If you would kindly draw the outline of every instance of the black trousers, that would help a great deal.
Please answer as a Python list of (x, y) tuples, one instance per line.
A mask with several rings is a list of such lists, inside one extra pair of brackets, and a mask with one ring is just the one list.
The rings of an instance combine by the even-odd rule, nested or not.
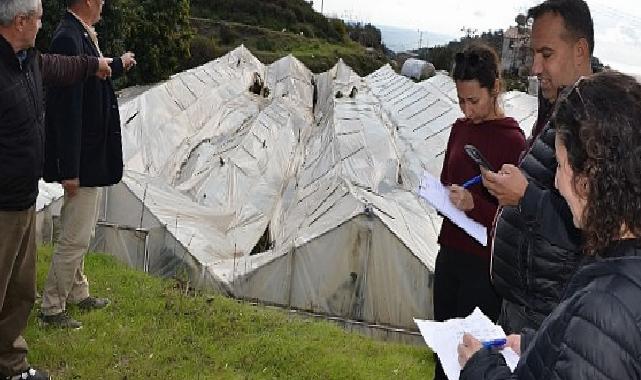
[[(489, 260), (476, 255), (455, 250), (442, 246), (437, 256), (435, 268), (435, 279), (433, 291), (434, 309), (434, 316), (436, 321), (443, 321), (453, 318), (468, 316), (478, 306), (494, 323), (498, 319), (501, 308), (501, 299), (494, 290), (489, 278)], [(435, 353), (435, 380), (447, 380), (447, 378)]]

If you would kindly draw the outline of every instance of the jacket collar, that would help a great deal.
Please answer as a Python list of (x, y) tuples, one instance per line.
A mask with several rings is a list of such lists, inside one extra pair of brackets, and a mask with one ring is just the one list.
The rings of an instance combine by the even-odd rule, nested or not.
[[(0, 35), (0, 58), (4, 61), (11, 67), (17, 70), (21, 70), (22, 66), (15, 53), (11, 44), (3, 37), (5, 36)], [(35, 53), (35, 49), (31, 48), (26, 50), (27, 54), (27, 58), (25, 60), (25, 65), (32, 59)]]
[(63, 21), (68, 24), (76, 28), (77, 32), (82, 35), (84, 39), (86, 44), (90, 47), (95, 56), (101, 56), (97, 48), (89, 35), (89, 33), (83, 24), (74, 14), (67, 10), (63, 17)]
[(641, 288), (641, 239), (626, 239), (613, 242), (599, 257), (593, 259), (591, 263), (578, 270), (566, 289), (566, 296), (573, 294), (586, 286), (597, 278), (612, 275), (621, 276), (626, 278)]

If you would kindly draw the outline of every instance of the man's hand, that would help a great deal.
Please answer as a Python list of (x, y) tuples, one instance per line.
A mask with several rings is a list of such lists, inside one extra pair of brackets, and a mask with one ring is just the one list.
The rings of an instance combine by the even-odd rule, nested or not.
[(510, 164), (504, 164), (497, 174), (482, 168), (481, 167), (482, 181), (484, 185), (491, 194), (496, 197), (501, 206), (514, 206), (518, 205), (526, 190), (528, 183), (526, 178), (518, 167)]
[(103, 80), (107, 79), (107, 78), (111, 77), (112, 73), (111, 67), (109, 66), (112, 62), (113, 60), (112, 58), (100, 57), (99, 60), (99, 65), (98, 70), (95, 75), (99, 78)]
[(72, 179), (62, 180), (61, 184), (66, 192), (64, 193), (70, 197), (72, 197), (76, 195), (79, 188), (79, 178), (76, 178)]
[(483, 347), (480, 341), (475, 338), (472, 335), (465, 333), (462, 339), (462, 342), (458, 345), (458, 349), (459, 361), (461, 368), (464, 368), (466, 364), (473, 355)]
[(135, 54), (132, 52), (125, 52), (121, 57), (123, 67), (125, 71), (129, 71), (132, 67), (136, 65)]
[(462, 187), (457, 185), (452, 185), (449, 189), (449, 196), (450, 200), (454, 205), (458, 209), (462, 211), (468, 211), (474, 209), (474, 201), (472, 195), (469, 191)]

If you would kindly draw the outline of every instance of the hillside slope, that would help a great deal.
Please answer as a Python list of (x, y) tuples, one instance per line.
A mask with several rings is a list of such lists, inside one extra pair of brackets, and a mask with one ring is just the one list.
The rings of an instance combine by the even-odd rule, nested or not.
[(193, 67), (204, 63), (216, 57), (224, 55), (243, 43), (262, 63), (269, 64), (289, 54), (293, 55), (306, 65), (311, 71), (318, 73), (330, 70), (337, 62), (340, 57), (360, 75), (364, 76), (374, 71), (390, 61), (382, 52), (366, 48), (353, 41), (338, 43), (319, 38), (310, 38), (288, 32), (276, 31), (265, 28), (232, 22), (192, 18), (191, 23), (197, 34), (193, 41), (206, 45), (209, 40), (210, 55), (205, 54), (198, 62), (194, 62)]
[(340, 57), (360, 75), (366, 75), (390, 62), (382, 49), (367, 49), (362, 45), (351, 40), (348, 26), (340, 19), (329, 19), (314, 10), (310, 2), (302, 0), (191, 0), (191, 24), (196, 33), (192, 43), (192, 60), (190, 67), (197, 66), (227, 53), (243, 43), (258, 58), (264, 63), (268, 64), (289, 54), (293, 54), (315, 73), (327, 71), (333, 67)]

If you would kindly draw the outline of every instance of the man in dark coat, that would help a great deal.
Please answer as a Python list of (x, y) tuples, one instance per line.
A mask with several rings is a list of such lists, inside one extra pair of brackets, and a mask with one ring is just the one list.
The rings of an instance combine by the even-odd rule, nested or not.
[(555, 130), (547, 124), (551, 104), (555, 102), (560, 88), (573, 85), (581, 76), (591, 75), (591, 57), (594, 47), (593, 24), (588, 6), (583, 0), (548, 0), (529, 10), (528, 15), (533, 21), (531, 42), (534, 55), (532, 70), (539, 78), (541, 95), (544, 100), (526, 152), (518, 168), (512, 165), (504, 165), (498, 173), (484, 172), (483, 181), (489, 192), (496, 196), (503, 208), (499, 211), (494, 233), (491, 273), (495, 289), (504, 299), (499, 322), (507, 333), (520, 333), (524, 328), (537, 329), (548, 314), (556, 307), (570, 278), (579, 265), (581, 240), (580, 234), (573, 224), (569, 208), (554, 186), (554, 177), (557, 165), (554, 153), (554, 142)]
[[(61, 213), (61, 231), (52, 260), (51, 267), (44, 287), (41, 319), (45, 325), (70, 328), (80, 328), (82, 324), (66, 314), (66, 303), (73, 303), (85, 310), (99, 309), (108, 305), (110, 300), (90, 296), (88, 280), (83, 272), (84, 260), (97, 219), (101, 187), (116, 184), (121, 180), (123, 169), (119, 109), (111, 80), (101, 81), (90, 78), (78, 85), (48, 88), (44, 179), (49, 182), (60, 182), (65, 190), (64, 203)], [(68, 9), (53, 35), (51, 46), (51, 52), (68, 55), (102, 56), (94, 26), (101, 18), (103, 0), (71, 0)], [(111, 65), (114, 76), (120, 75), (135, 64), (133, 53), (126, 53), (119, 59), (115, 59)]]
[(44, 107), (43, 84), (70, 84), (81, 81), (95, 73), (104, 77), (110, 74), (108, 60), (88, 57), (69, 57), (41, 54), (33, 48), (36, 36), (41, 24), (42, 8), (40, 0), (1, 0), (0, 5), (0, 379), (49, 380), (48, 373), (30, 368), (26, 359), (28, 348), (22, 335), (36, 296), (36, 281), (35, 205), (38, 192), (38, 182), (42, 172), (44, 125)]

